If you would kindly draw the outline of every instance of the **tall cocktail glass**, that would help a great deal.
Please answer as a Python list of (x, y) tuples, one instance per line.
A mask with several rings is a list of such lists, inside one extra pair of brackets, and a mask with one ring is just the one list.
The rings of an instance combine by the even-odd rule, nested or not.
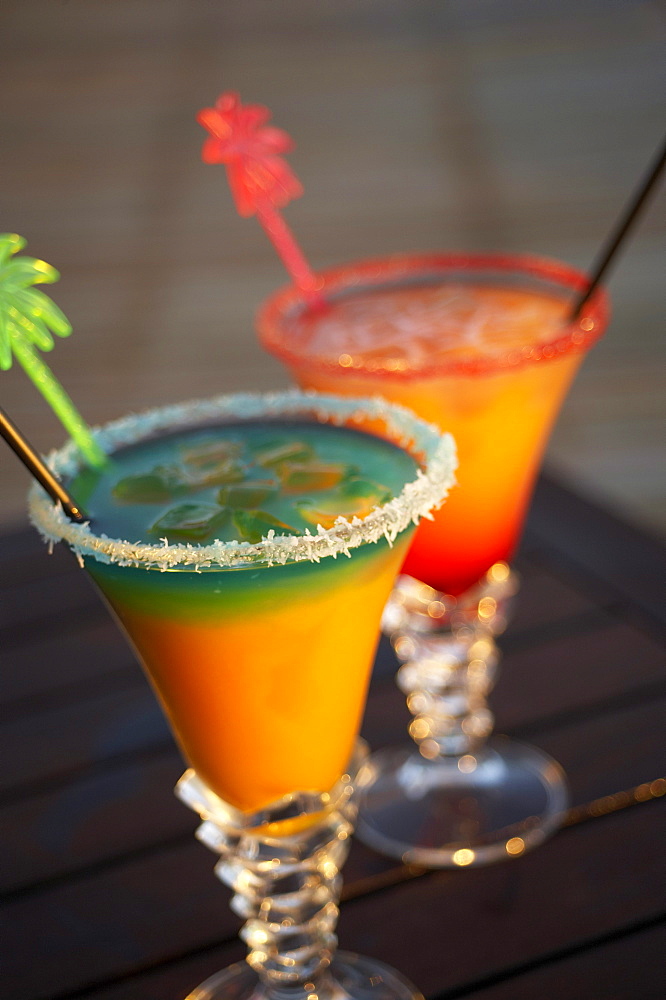
[(486, 701), (499, 657), (493, 637), (503, 630), (518, 580), (508, 565), (518, 541), (544, 447), (562, 401), (587, 349), (604, 333), (609, 309), (604, 294), (597, 295), (574, 323), (566, 320), (574, 292), (587, 286), (585, 276), (562, 263), (525, 256), (434, 254), (401, 256), (355, 263), (320, 273), (320, 286), (328, 306), (309, 310), (292, 287), (278, 292), (261, 307), (257, 323), (262, 344), (285, 364), (301, 386), (340, 393), (377, 393), (408, 406), (456, 436), (459, 458), (458, 484), (444, 509), (419, 529), (383, 618), (402, 666), (397, 677), (414, 718), (409, 729), (420, 751), (387, 751), (372, 756), (376, 782), (361, 799), (359, 835), (385, 852), (430, 865), (483, 863), (522, 853), (556, 827), (567, 798), (561, 769), (543, 753), (503, 739), (487, 741), (494, 722)]
[[(399, 974), (372, 960), (335, 952), (341, 865), (346, 855), (356, 811), (354, 789), (365, 751), (356, 741), (382, 610), (417, 520), (442, 501), (452, 481), (453, 442), (403, 408), (384, 403), (296, 393), (239, 395), (156, 410), (109, 424), (95, 435), (112, 460), (103, 472), (82, 471), (73, 445), (51, 456), (51, 464), (86, 504), (92, 521), (84, 526), (72, 524), (37, 486), (30, 495), (31, 517), (45, 539), (68, 542), (92, 577), (134, 645), (190, 767), (179, 784), (178, 795), (203, 818), (198, 837), (221, 856), (215, 871), (235, 892), (231, 906), (247, 920), (241, 933), (249, 948), (247, 962), (226, 970), (193, 991), (191, 1000), (302, 1000), (315, 994), (321, 1000), (411, 1000), (420, 996)], [(278, 504), (289, 494), (292, 516), (305, 509), (311, 533), (258, 510), (270, 492)], [(371, 465), (382, 474), (381, 499), (374, 495)], [(324, 495), (329, 497), (324, 516), (311, 511)], [(333, 501), (356, 512), (337, 518)], [(223, 522), (236, 538), (218, 538)], [(323, 488), (339, 482), (337, 500)], [(316, 519), (328, 516), (328, 527), (313, 527)], [(312, 459), (323, 448), (327, 461)], [(188, 532), (201, 540), (185, 542)]]

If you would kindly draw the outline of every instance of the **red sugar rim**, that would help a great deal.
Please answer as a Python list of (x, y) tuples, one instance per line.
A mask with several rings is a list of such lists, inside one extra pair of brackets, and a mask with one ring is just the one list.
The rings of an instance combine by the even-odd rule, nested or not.
[[(343, 367), (335, 360), (308, 354), (302, 345), (291, 345), (289, 335), (290, 318), (308, 306), (298, 289), (291, 285), (279, 289), (264, 302), (257, 313), (257, 327), (259, 338), (264, 348), (288, 366), (320, 371), (329, 375), (346, 371), (358, 374), (408, 380), (413, 378), (452, 375), (474, 376), (495, 373), (557, 358), (569, 353), (583, 353), (604, 334), (610, 314), (609, 298), (604, 291), (596, 292), (576, 321), (563, 324), (562, 333), (550, 341), (486, 358), (464, 360), (460, 359), (410, 366), (408, 370), (397, 370), (378, 360), (367, 363), (354, 359)], [(398, 284), (402, 280), (415, 278), (419, 275), (436, 277), (458, 271), (478, 272), (481, 278), (484, 272), (504, 272), (550, 282), (572, 293), (585, 290), (589, 280), (585, 273), (559, 261), (535, 256), (450, 253), (405, 254), (359, 261), (318, 272), (318, 286), (325, 297), (359, 287), (368, 292), (375, 286)]]

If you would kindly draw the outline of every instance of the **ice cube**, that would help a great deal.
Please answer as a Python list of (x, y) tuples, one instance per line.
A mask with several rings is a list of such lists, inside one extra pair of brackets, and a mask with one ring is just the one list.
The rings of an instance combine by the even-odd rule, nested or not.
[(160, 503), (187, 492), (188, 488), (181, 471), (176, 466), (157, 466), (151, 472), (128, 476), (118, 481), (112, 488), (112, 493), (115, 499), (122, 503)]
[(316, 500), (307, 499), (298, 501), (296, 505), (303, 519), (312, 524), (330, 528), (340, 516), (350, 520), (354, 517), (364, 518), (375, 507), (388, 501), (392, 495), (388, 488), (374, 481), (351, 475), (340, 482), (334, 495)]
[(392, 495), (391, 490), (379, 483), (375, 481), (355, 476), (351, 476), (343, 481), (340, 485), (339, 490), (342, 497), (349, 498), (361, 498), (371, 500), (375, 504), (379, 505), (384, 503), (391, 499)]
[(219, 526), (230, 516), (230, 509), (211, 504), (189, 503), (183, 503), (171, 508), (156, 521), (150, 528), (151, 533), (163, 535), (169, 538), (200, 541), (211, 537)]
[(317, 492), (333, 488), (349, 477), (355, 475), (358, 471), (358, 467), (342, 463), (331, 463), (312, 461), (307, 463), (301, 462), (283, 462), (278, 469), (283, 491), (288, 494), (294, 494), (312, 492)]
[(259, 465), (267, 467), (276, 467), (287, 461), (294, 462), (305, 462), (313, 458), (315, 454), (313, 447), (309, 444), (297, 441), (277, 441), (255, 450), (254, 455), (256, 461)]
[(236, 510), (233, 514), (233, 522), (237, 530), (240, 540), (247, 541), (254, 544), (260, 542), (272, 530), (278, 535), (297, 535), (301, 533), (297, 529), (279, 520), (272, 515), (262, 510)]
[(221, 504), (236, 508), (257, 508), (278, 491), (280, 485), (274, 480), (254, 480), (221, 487), (217, 495), (217, 500)]
[(213, 463), (190, 470), (186, 474), (186, 480), (189, 490), (193, 491), (227, 483), (242, 482), (247, 476), (247, 467), (236, 458), (226, 458)]
[(205, 441), (187, 448), (183, 448), (181, 452), (182, 458), (186, 464), (198, 467), (214, 465), (239, 457), (242, 452), (242, 443), (234, 439)]
[(302, 518), (310, 524), (319, 525), (327, 529), (333, 526), (339, 516), (351, 521), (355, 517), (364, 518), (372, 510), (376, 503), (374, 499), (362, 498), (344, 498), (337, 496), (333, 498), (329, 498), (318, 504), (310, 500), (298, 501), (296, 505)]

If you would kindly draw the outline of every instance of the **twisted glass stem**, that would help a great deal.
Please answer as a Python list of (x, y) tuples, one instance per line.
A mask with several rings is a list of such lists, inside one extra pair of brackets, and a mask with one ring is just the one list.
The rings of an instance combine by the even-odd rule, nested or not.
[(512, 600), (518, 589), (518, 579), (504, 562), (492, 567), (477, 587), (456, 600), (408, 577), (399, 578), (385, 611), (382, 623), (402, 664), (397, 676), (397, 683), (407, 696), (407, 705), (413, 716), (409, 731), (424, 758), (433, 759), (443, 756), (462, 756), (475, 753), (492, 732), (494, 719), (487, 705), (487, 697), (494, 684), (500, 655), (493, 638), (505, 629)]
[(341, 884), (340, 869), (347, 856), (357, 810), (353, 797), (355, 777), (368, 752), (360, 742), (348, 771), (328, 794), (295, 793), (255, 815), (242, 814), (218, 797), (189, 769), (175, 788), (177, 796), (203, 819), (195, 835), (221, 858), (214, 868), (218, 877), (234, 891), (230, 907), (246, 921), (240, 933), (248, 948), (247, 961), (266, 988), (266, 995), (275, 998), (303, 996), (315, 992), (317, 981), (330, 964), (338, 942), (335, 933)]

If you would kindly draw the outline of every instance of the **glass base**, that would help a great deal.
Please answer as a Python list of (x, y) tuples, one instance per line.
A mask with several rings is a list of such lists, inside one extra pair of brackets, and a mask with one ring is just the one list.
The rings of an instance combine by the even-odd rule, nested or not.
[(539, 844), (559, 827), (568, 803), (566, 780), (562, 768), (551, 758), (537, 749), (497, 736), (475, 752), (458, 757), (439, 757), (431, 761), (410, 749), (389, 749), (372, 754), (366, 766), (366, 778), (359, 789), (359, 811), (357, 837), (382, 853), (429, 867), (462, 867), (487, 864), (518, 856)]
[(378, 961), (346, 952), (338, 952), (328, 970), (318, 976), (316, 984), (308, 982), (302, 986), (267, 986), (262, 983), (256, 973), (244, 962), (236, 964), (210, 978), (189, 994), (186, 1000), (310, 1000), (314, 997), (318, 1000), (424, 1000), (423, 995), (396, 971)]

